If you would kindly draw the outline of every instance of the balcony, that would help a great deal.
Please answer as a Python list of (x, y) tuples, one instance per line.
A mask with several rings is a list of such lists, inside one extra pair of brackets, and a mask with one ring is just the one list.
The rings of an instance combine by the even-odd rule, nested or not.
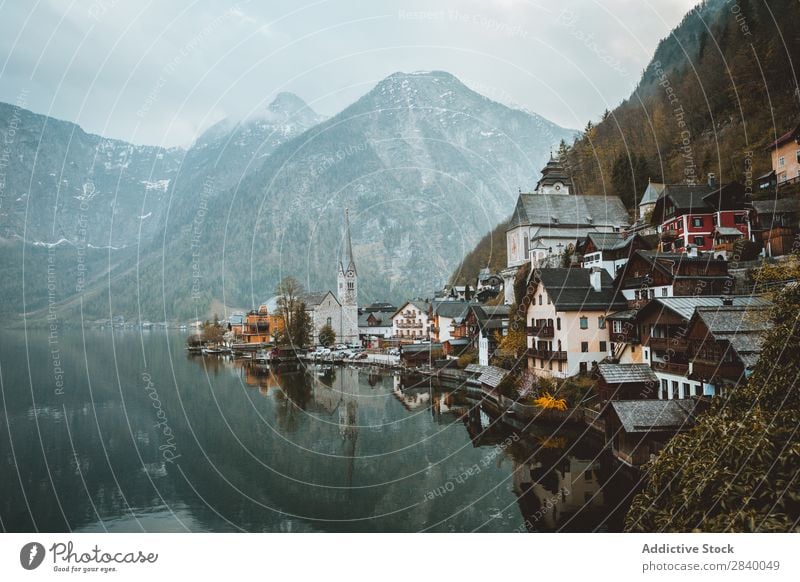
[(567, 351), (559, 351), (541, 350), (532, 348), (527, 350), (528, 357), (538, 358), (546, 360), (563, 361), (567, 361)]
[(704, 359), (694, 359), (692, 365), (692, 377), (696, 379), (703, 379), (710, 380), (716, 378), (736, 382), (742, 377), (744, 370), (741, 364), (732, 362), (712, 361)]
[(550, 338), (554, 337), (554, 327), (551, 325), (535, 325), (529, 326), (526, 329), (528, 335), (535, 336), (543, 338)]
[(645, 340), (645, 345), (656, 351), (666, 351), (681, 352), (685, 353), (688, 349), (688, 342), (686, 338), (682, 337), (670, 337), (672, 338), (654, 337), (651, 336)]
[(653, 361), (651, 367), (655, 372), (659, 372), (673, 374), (681, 376), (686, 376), (689, 371), (689, 367), (688, 363), (667, 362), (659, 361)]

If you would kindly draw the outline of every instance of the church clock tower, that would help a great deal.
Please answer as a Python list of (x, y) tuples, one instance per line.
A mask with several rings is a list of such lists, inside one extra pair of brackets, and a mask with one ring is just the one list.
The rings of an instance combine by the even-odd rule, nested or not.
[(337, 297), (342, 307), (341, 329), (337, 334), (337, 340), (343, 343), (352, 344), (359, 342), (358, 325), (358, 276), (353, 256), (351, 238), (349, 218), (349, 210), (345, 209), (345, 218), (344, 247), (337, 274), (338, 290)]

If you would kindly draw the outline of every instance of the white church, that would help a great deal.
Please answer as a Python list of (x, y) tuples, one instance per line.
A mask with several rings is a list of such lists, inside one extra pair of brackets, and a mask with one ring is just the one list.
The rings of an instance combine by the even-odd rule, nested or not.
[(535, 268), (560, 266), (566, 251), (571, 253), (579, 240), (585, 239), (589, 234), (622, 232), (630, 222), (627, 210), (619, 197), (580, 195), (573, 193), (573, 185), (560, 160), (551, 155), (533, 192), (520, 192), (513, 214), (507, 227), (507, 267), (501, 272), (504, 282), (506, 304), (514, 303), (513, 284), (517, 270), (528, 262)]
[(345, 225), (343, 251), (337, 272), (337, 292), (335, 296), (331, 291), (323, 292), (309, 292), (300, 298), (305, 304), (312, 323), (313, 335), (312, 341), (313, 345), (319, 345), (319, 334), (324, 326), (330, 325), (336, 334), (336, 344), (359, 344), (358, 315), (358, 276), (353, 254), (352, 247), (349, 217), (349, 210), (345, 210)]

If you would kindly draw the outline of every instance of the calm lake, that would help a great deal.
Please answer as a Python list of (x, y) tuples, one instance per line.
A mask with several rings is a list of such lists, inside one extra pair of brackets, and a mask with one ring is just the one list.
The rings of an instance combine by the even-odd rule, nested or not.
[(295, 367), (273, 371), (238, 360), (187, 355), (183, 333), (159, 331), (60, 330), (56, 339), (38, 331), (0, 333), (0, 376), (4, 411), (0, 419), (0, 527), (6, 531), (266, 531), (271, 532), (366, 531), (620, 531), (634, 482), (601, 449), (598, 438), (582, 429), (540, 426), (517, 432), (493, 417), (485, 406), (461, 390), (366, 367)]

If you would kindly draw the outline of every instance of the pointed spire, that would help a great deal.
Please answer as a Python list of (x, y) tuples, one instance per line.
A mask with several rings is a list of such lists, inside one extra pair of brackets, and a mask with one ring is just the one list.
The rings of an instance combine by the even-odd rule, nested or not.
[(349, 215), (349, 209), (345, 208), (345, 238), (344, 253), (341, 266), (343, 271), (345, 271), (351, 268), (355, 271), (355, 266), (352, 248)]

